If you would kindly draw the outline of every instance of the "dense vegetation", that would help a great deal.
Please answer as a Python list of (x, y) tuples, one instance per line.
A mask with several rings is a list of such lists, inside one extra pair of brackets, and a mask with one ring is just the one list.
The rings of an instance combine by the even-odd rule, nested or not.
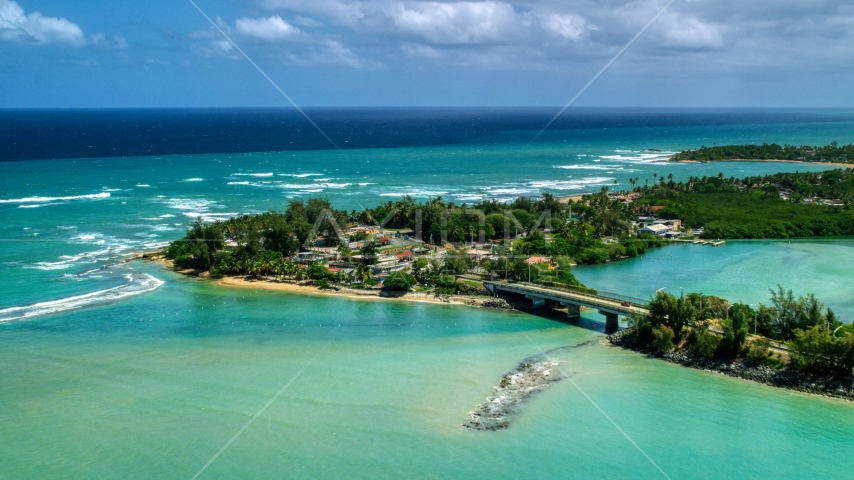
[(839, 146), (835, 141), (827, 146), (798, 146), (773, 144), (751, 145), (734, 145), (707, 147), (703, 146), (699, 149), (683, 151), (673, 156), (674, 160), (706, 161), (744, 159), (757, 160), (785, 160), (815, 162), (829, 162), (854, 163), (854, 145)]
[[(661, 218), (679, 218), (688, 227), (705, 227), (705, 238), (779, 238), (854, 235), (854, 211), (851, 207), (854, 191), (854, 173), (850, 170), (834, 170), (821, 173), (790, 173), (740, 179), (717, 177), (690, 178), (687, 182), (660, 181), (656, 186), (636, 188), (643, 196), (638, 202), (641, 207), (653, 205), (666, 206), (657, 213)], [(832, 199), (841, 206), (820, 205), (819, 199)], [(792, 190), (788, 198), (781, 198), (781, 189)]]
[[(241, 216), (208, 224), (198, 220), (191, 225), (185, 238), (171, 243), (167, 250), (167, 257), (173, 259), (177, 267), (211, 271), (215, 275), (284, 275), (295, 277), (300, 274), (287, 259), (300, 250), (312, 234), (314, 226), (320, 218), (319, 228), (314, 231), (321, 235), (328, 245), (338, 245), (342, 259), (349, 261), (353, 254), (341, 241), (342, 228), (350, 223), (383, 224), (386, 228), (418, 230), (420, 224), (422, 238), (430, 243), (453, 242), (457, 244), (477, 240), (495, 240), (495, 254), (520, 256), (541, 255), (568, 258), (561, 263), (597, 263), (643, 253), (651, 246), (663, 245), (664, 241), (651, 235), (639, 238), (631, 235), (630, 208), (621, 202), (610, 199), (605, 189), (598, 194), (590, 195), (586, 201), (570, 205), (559, 201), (547, 193), (538, 198), (521, 197), (506, 205), (493, 200), (470, 205), (457, 205), (439, 198), (420, 203), (409, 197), (358, 212), (335, 210), (327, 199), (292, 200), (285, 211)], [(474, 262), (462, 256), (449, 258), (441, 270), (445, 272), (463, 273), (473, 268)], [(500, 271), (505, 277), (514, 278), (514, 271), (523, 269), (518, 258), (511, 262), (484, 264), (486, 271)], [(376, 244), (369, 242), (358, 253), (362, 255), (362, 263), (369, 265), (378, 257)], [(511, 243), (509, 238), (528, 232)], [(366, 240), (357, 235), (347, 240)], [(545, 233), (548, 230), (552, 232), (547, 240)]]
[(770, 305), (760, 304), (756, 309), (744, 304), (730, 304), (721, 298), (692, 294), (679, 298), (665, 292), (658, 292), (649, 305), (650, 313), (648, 317), (634, 319), (635, 327), (626, 339), (636, 347), (647, 348), (659, 353), (666, 353), (674, 349), (683, 349), (706, 359), (720, 358), (729, 360), (741, 357), (748, 363), (782, 367), (782, 363), (770, 354), (770, 340), (786, 342), (791, 348), (791, 367), (802, 372), (842, 376), (850, 375), (854, 364), (854, 327), (842, 324), (830, 309), (826, 309), (812, 294), (796, 298), (791, 290), (787, 291), (778, 286), (778, 291), (771, 290)]
[[(589, 205), (576, 205), (571, 221), (568, 207), (547, 194), (538, 199), (520, 198), (508, 205), (492, 202), (484, 202), (471, 207), (445, 202), (441, 198), (419, 203), (408, 197), (360, 212), (336, 211), (326, 199), (293, 200), (285, 211), (242, 216), (207, 224), (198, 219), (188, 229), (185, 237), (170, 244), (165, 253), (178, 268), (209, 272), (214, 276), (230, 275), (271, 276), (295, 280), (312, 280), (322, 287), (338, 281), (367, 285), (375, 284), (370, 265), (375, 264), (381, 248), (364, 234), (355, 234), (346, 240), (366, 240), (358, 252), (352, 252), (338, 236), (343, 234), (341, 228), (353, 223), (376, 223), (380, 215), (389, 228), (416, 229), (416, 211), (421, 211), (424, 234), (441, 241), (443, 229), (449, 240), (463, 241), (482, 236), (499, 240), (492, 249), (499, 259), (477, 261), (465, 253), (466, 248), (451, 250), (442, 258), (423, 257), (413, 264), (413, 276), (403, 273), (391, 275), (383, 284), (387, 289), (408, 290), (417, 282), (435, 288), (437, 292), (456, 293), (462, 290), (453, 275), (475, 272), (519, 280), (547, 281), (581, 286), (568, 270), (574, 261), (593, 263), (644, 252), (648, 246), (663, 243), (658, 239), (629, 237), (625, 205), (610, 200), (604, 192), (594, 197)], [(321, 261), (300, 264), (292, 260), (294, 254), (302, 250), (307, 241), (313, 242), (315, 231), (330, 245), (338, 245), (339, 264), (346, 268), (333, 272)], [(559, 257), (552, 263), (529, 265), (524, 261), (528, 256), (541, 254)], [(604, 243), (599, 236), (614, 232), (622, 236), (623, 242)], [(501, 240), (510, 231), (513, 236), (519, 231), (530, 233), (512, 243)], [(543, 233), (546, 227), (556, 228), (555, 242), (547, 242)], [(359, 261), (353, 261), (356, 253), (360, 255)], [(312, 229), (320, 219), (319, 228)]]

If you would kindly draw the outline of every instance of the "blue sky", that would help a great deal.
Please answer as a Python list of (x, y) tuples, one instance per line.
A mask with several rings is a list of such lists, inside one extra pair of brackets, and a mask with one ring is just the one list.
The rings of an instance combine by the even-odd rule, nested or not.
[[(308, 106), (562, 106), (667, 2), (662, 0), (628, 1), (622, 0), (436, 1), (406, 0), (196, 0), (199, 4), (299, 105)], [(0, 108), (41, 107), (221, 107), (283, 106), (287, 103), (186, 0), (148, 0), (143, 2), (31, 0), (0, 0)], [(678, 0), (575, 102), (579, 106), (748, 107), (854, 107), (854, 6), (847, 2), (815, 0), (745, 0), (737, 2)]]

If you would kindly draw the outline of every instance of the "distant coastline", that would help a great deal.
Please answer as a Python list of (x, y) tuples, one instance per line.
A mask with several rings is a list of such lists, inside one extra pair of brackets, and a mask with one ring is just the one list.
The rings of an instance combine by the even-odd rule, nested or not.
[(667, 161), (671, 163), (712, 163), (735, 162), (752, 162), (785, 163), (793, 163), (811, 165), (826, 165), (831, 167), (848, 168), (854, 168), (854, 164), (833, 162), (816, 162), (801, 160), (773, 159), (756, 159), (742, 158), (724, 159), (702, 160), (681, 160), (676, 158), (675, 154)]
[(854, 163), (854, 144), (840, 145), (834, 141), (828, 145), (818, 146), (802, 145), (802, 146), (771, 144), (764, 143), (760, 145), (751, 144), (739, 145), (725, 145), (709, 147), (703, 146), (698, 149), (684, 150), (671, 156), (671, 160), (682, 161), (776, 161), (780, 162), (791, 161), (799, 161), (807, 163), (825, 164), (840, 166), (849, 166)]

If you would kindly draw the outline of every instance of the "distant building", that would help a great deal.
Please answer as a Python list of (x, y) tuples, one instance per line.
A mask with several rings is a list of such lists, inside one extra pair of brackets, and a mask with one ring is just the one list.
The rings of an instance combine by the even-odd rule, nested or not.
[(310, 251), (308, 252), (300, 252), (296, 254), (297, 261), (301, 263), (309, 262), (321, 259), (322, 257), (316, 253)]
[(415, 256), (415, 254), (411, 251), (407, 250), (393, 255), (401, 262), (409, 262), (414, 260)]
[(483, 258), (492, 254), (491, 250), (473, 249), (469, 249), (466, 253), (469, 258), (474, 259), (479, 259)]
[(550, 259), (546, 257), (539, 256), (535, 256), (527, 259), (525, 261), (527, 264), (532, 265), (542, 263), (550, 263)]
[(671, 226), (662, 224), (653, 224), (639, 229), (637, 233), (639, 234), (651, 234), (659, 236), (664, 236), (668, 232), (672, 231), (673, 229)]
[(671, 226), (674, 230), (679, 230), (677, 229), (681, 228), (682, 224), (681, 220), (675, 219), (662, 219), (660, 220), (656, 220), (652, 223), (654, 224), (658, 224), (667, 225)]

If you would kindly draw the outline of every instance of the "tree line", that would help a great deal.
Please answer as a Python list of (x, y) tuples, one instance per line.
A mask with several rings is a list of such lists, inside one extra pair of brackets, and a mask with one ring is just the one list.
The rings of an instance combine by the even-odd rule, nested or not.
[(673, 156), (673, 160), (707, 161), (743, 159), (752, 160), (784, 160), (814, 162), (829, 162), (854, 163), (854, 145), (851, 144), (840, 146), (835, 141), (826, 146), (801, 146), (770, 144), (764, 143), (760, 145), (729, 145), (708, 147), (704, 146), (694, 150), (685, 150)]
[(750, 364), (764, 364), (779, 368), (783, 367), (782, 362), (771, 355), (770, 340), (782, 342), (790, 346), (790, 367), (802, 372), (840, 376), (850, 376), (854, 365), (854, 326), (843, 323), (812, 294), (802, 297), (795, 297), (792, 291), (779, 287), (772, 291), (769, 305), (759, 304), (756, 309), (742, 303), (731, 304), (723, 299), (695, 293), (677, 297), (666, 292), (658, 292), (649, 303), (650, 316), (633, 318), (634, 327), (625, 337), (632, 346), (649, 349), (662, 355), (675, 349), (685, 350), (697, 356), (708, 360), (716, 358), (728, 360), (739, 358)]
[[(642, 186), (634, 189), (643, 195), (637, 203), (640, 210), (655, 205), (666, 207), (656, 213), (662, 218), (680, 218), (684, 225), (692, 228), (705, 227), (704, 238), (773, 238), (820, 237), (854, 235), (854, 173), (845, 169), (818, 173), (790, 173), (740, 179), (726, 178), (721, 174), (715, 177), (692, 177), (684, 182), (665, 181), (663, 177), (654, 186)], [(817, 194), (827, 198), (840, 199), (841, 206), (830, 206), (804, 200)], [(792, 190), (789, 199), (781, 198), (781, 188)]]

